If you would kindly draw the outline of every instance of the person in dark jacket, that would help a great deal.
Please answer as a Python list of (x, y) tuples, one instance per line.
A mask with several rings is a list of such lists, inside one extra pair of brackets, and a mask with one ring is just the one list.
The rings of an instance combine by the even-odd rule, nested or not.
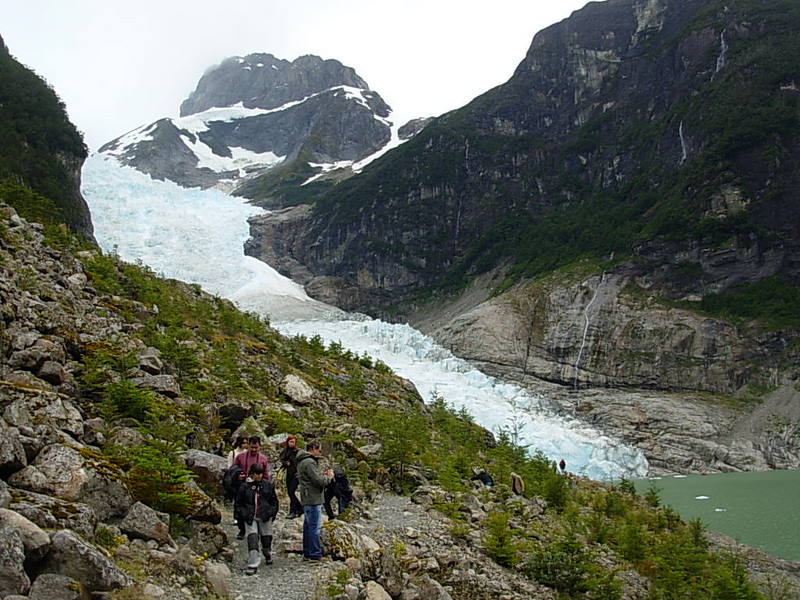
[(473, 477), (470, 478), (471, 481), (480, 481), (484, 486), (489, 487), (494, 487), (494, 481), (490, 474), (486, 472), (483, 468), (479, 467), (472, 467)]
[(295, 435), (291, 434), (286, 438), (285, 447), (279, 455), (280, 462), (286, 473), (286, 484), (288, 497), (290, 502), (288, 520), (303, 515), (303, 508), (296, 494), (299, 485), (299, 481), (296, 462), (298, 450), (297, 445), (297, 439)]
[(321, 510), (323, 502), (323, 491), (333, 478), (333, 471), (329, 469), (321, 473), (317, 462), (321, 456), (321, 449), (319, 441), (312, 441), (307, 444), (307, 450), (297, 452), (297, 469), (299, 480), (300, 497), (303, 508), (304, 519), (303, 528), (303, 554), (305, 560), (322, 560), (322, 549), (320, 537), (321, 529)]
[(239, 489), (244, 482), (240, 478), (241, 468), (237, 465), (233, 465), (224, 471), (222, 480), (222, 484), (224, 491), (225, 498), (233, 501), (233, 509), (234, 519), (238, 529), (236, 539), (240, 540), (244, 539), (245, 528), (244, 523), (238, 516), (239, 512), (237, 509), (237, 494)]
[(279, 506), (273, 483), (264, 477), (264, 466), (257, 463), (250, 467), (249, 476), (243, 484), (238, 488), (236, 504), (240, 520), (244, 521), (248, 552), (248, 561), (246, 572), (249, 575), (255, 574), (261, 561), (261, 556), (259, 552), (259, 540), (266, 564), (272, 564), (273, 522), (278, 512)]
[[(337, 515), (341, 515), (348, 507), (352, 499), (353, 490), (350, 485), (348, 477), (341, 467), (336, 467), (333, 472), (333, 479), (324, 490), (324, 507), (329, 520), (333, 520)], [(337, 512), (335, 516), (330, 503), (334, 497), (337, 501)]]

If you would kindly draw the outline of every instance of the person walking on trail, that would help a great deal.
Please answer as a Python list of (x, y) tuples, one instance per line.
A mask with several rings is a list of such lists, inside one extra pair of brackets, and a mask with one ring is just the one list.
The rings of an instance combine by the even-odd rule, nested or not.
[(564, 459), (562, 458), (559, 463), (559, 468), (562, 475), (566, 475), (566, 463)]
[(238, 465), (241, 468), (240, 479), (244, 481), (249, 476), (251, 467), (256, 464), (261, 464), (263, 467), (263, 477), (271, 480), (268, 461), (266, 456), (260, 453), (260, 438), (257, 436), (251, 436), (248, 441), (249, 445), (248, 450), (237, 455), (234, 460), (234, 465)]
[(299, 480), (297, 472), (297, 456), (298, 452), (297, 443), (297, 438), (294, 434), (289, 434), (285, 443), (285, 448), (280, 452), (279, 459), (282, 467), (285, 471), (287, 492), (290, 502), (288, 519), (292, 519), (303, 515), (303, 508), (297, 496), (297, 490), (299, 486)]
[(278, 499), (272, 482), (264, 477), (264, 467), (259, 463), (255, 463), (250, 468), (250, 475), (239, 488), (237, 495), (237, 508), (241, 521), (245, 524), (246, 541), (248, 552), (248, 561), (245, 574), (252, 575), (256, 573), (261, 561), (259, 550), (259, 543), (267, 565), (272, 563), (273, 522), (277, 514), (279, 507)]
[(321, 473), (318, 463), (321, 453), (321, 447), (319, 441), (310, 441), (307, 445), (306, 451), (300, 450), (297, 455), (297, 469), (299, 480), (300, 498), (302, 505), (304, 517), (303, 528), (303, 555), (305, 560), (318, 561), (322, 559), (322, 549), (320, 537), (322, 520), (321, 514), (324, 488), (333, 480), (333, 472), (330, 468)]
[(234, 443), (233, 447), (227, 456), (228, 463), (228, 467), (234, 466), (235, 457), (248, 450), (248, 441), (246, 437), (242, 436), (237, 436)]

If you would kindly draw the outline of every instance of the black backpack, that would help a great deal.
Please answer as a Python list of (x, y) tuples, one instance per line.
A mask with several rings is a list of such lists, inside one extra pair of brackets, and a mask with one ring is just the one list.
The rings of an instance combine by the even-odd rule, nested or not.
[(238, 465), (232, 465), (223, 471), (222, 482), (222, 486), (224, 491), (224, 495), (227, 500), (234, 500), (236, 496), (236, 493), (241, 482), (239, 476), (242, 470)]

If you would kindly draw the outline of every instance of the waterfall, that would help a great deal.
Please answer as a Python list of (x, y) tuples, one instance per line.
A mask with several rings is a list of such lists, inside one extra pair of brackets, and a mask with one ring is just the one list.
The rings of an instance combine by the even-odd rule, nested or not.
[(679, 126), (679, 135), (681, 146), (682, 152), (682, 156), (678, 164), (682, 164), (688, 159), (688, 154), (686, 142), (683, 131), (683, 119)]
[(595, 301), (604, 282), (605, 276), (605, 272), (602, 273), (601, 279), (597, 287), (596, 287), (592, 298), (585, 308), (584, 313), (585, 324), (581, 343), (578, 355), (574, 367), (574, 374), (573, 389), (578, 390), (578, 382), (579, 366), (585, 346), (590, 324), (590, 316), (589, 312)]
[(721, 50), (716, 62), (715, 74), (720, 72), (726, 65), (726, 57), (728, 49), (728, 45), (725, 39), (723, 30), (720, 34), (720, 42)]

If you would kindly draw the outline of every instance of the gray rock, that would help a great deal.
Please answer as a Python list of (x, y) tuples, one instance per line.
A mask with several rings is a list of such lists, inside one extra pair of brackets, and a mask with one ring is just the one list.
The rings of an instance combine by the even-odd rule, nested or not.
[(344, 560), (350, 558), (364, 558), (367, 554), (366, 548), (363, 540), (356, 530), (349, 524), (339, 520), (333, 520), (325, 523), (322, 529), (321, 540), (326, 553), (332, 558), (339, 560)]
[(17, 532), (23, 544), (26, 557), (29, 561), (38, 561), (46, 554), (50, 544), (50, 538), (41, 528), (21, 514), (12, 510), (6, 509), (0, 509), (0, 530), (12, 530)]
[(0, 419), (0, 475), (5, 477), (20, 470), (27, 465), (27, 458), (24, 447), (20, 439), (18, 429), (14, 427), (7, 427), (4, 421)]
[(6, 526), (0, 526), (0, 597), (15, 594), (26, 594), (30, 586), (30, 580), (24, 568), (25, 556), (24, 545), (20, 535), (13, 529)]
[(54, 393), (41, 392), (35, 396), (19, 398), (10, 404), (4, 411), (4, 419), (13, 426), (33, 428), (44, 425), (52, 427), (53, 429), (65, 431), (75, 438), (81, 438), (84, 433), (84, 423), (82, 415), (71, 402)]
[(227, 460), (223, 457), (196, 449), (190, 449), (184, 453), (182, 457), (187, 467), (197, 476), (196, 481), (204, 485), (208, 489), (214, 490), (218, 495), (222, 495), (224, 491), (221, 484), (222, 473), (228, 467)]
[(89, 594), (83, 585), (75, 579), (64, 575), (52, 573), (43, 573), (35, 579), (30, 589), (29, 596), (29, 600), (88, 600)]
[(190, 505), (188, 511), (189, 518), (193, 520), (206, 522), (214, 524), (219, 524), (222, 519), (222, 514), (220, 509), (216, 502), (203, 491), (193, 480), (184, 485), (190, 497)]
[(225, 530), (218, 526), (210, 523), (199, 521), (189, 521), (190, 537), (188, 545), (196, 554), (200, 555), (215, 556), (227, 548), (229, 543), (229, 539)]
[(106, 556), (93, 546), (83, 541), (75, 532), (68, 530), (55, 531), (51, 536), (51, 551), (47, 558), (40, 567), (40, 572), (58, 573), (73, 578), (91, 590), (111, 590), (129, 586), (133, 583), (129, 576), (122, 571)]
[(59, 386), (63, 384), (67, 378), (67, 372), (62, 364), (51, 360), (47, 360), (40, 366), (36, 372), (37, 377), (52, 384), (52, 385)]
[(129, 448), (141, 445), (144, 443), (145, 439), (144, 435), (139, 431), (131, 427), (119, 427), (110, 434), (107, 440), (108, 444), (121, 446)]
[(389, 594), (380, 584), (374, 581), (368, 581), (365, 588), (365, 600), (391, 600), (392, 597)]
[(204, 565), (204, 576), (209, 583), (213, 592), (221, 598), (229, 598), (231, 593), (230, 585), (231, 573), (230, 569), (223, 563), (212, 561), (206, 561)]
[(315, 391), (305, 380), (298, 376), (293, 374), (289, 374), (283, 378), (280, 384), (280, 389), (294, 404), (303, 405), (307, 405), (313, 402)]
[(131, 379), (132, 383), (138, 387), (150, 389), (158, 393), (171, 398), (177, 398), (181, 395), (180, 387), (174, 376), (170, 375), (153, 375), (147, 374), (143, 376)]
[(157, 349), (149, 346), (138, 355), (138, 365), (141, 370), (153, 375), (161, 374), (163, 367), (163, 363), (160, 358), (160, 351)]
[(84, 502), (93, 507), (98, 517), (102, 520), (126, 514), (132, 503), (130, 493), (124, 483), (124, 474), (115, 466), (108, 462), (98, 453), (80, 450), (63, 444), (51, 444), (43, 449), (37, 456), (33, 464), (14, 474), (9, 480), (10, 485), (31, 491), (55, 496), (65, 500)]
[(4, 480), (0, 479), (0, 509), (9, 508), (11, 498), (8, 486)]
[(167, 514), (158, 512), (140, 502), (136, 502), (130, 509), (128, 513), (118, 526), (121, 531), (130, 537), (156, 541), (160, 544), (167, 544), (171, 546), (176, 546), (169, 533), (169, 518)]
[(11, 489), (12, 494), (9, 508), (22, 515), (43, 529), (70, 529), (76, 531), (85, 538), (90, 540), (94, 539), (94, 531), (97, 524), (97, 517), (93, 509), (86, 504), (66, 501), (50, 496), (19, 489)]

